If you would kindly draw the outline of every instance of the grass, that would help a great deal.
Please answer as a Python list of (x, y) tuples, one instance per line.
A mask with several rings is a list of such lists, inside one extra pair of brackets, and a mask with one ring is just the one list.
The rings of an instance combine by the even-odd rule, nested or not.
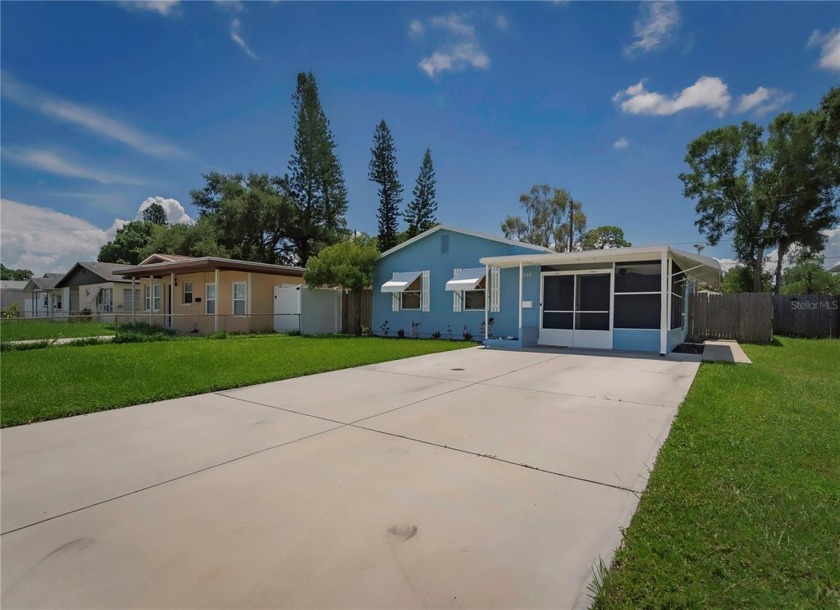
[(592, 589), (597, 593), (593, 609), (649, 608), (840, 608), (840, 345), (840, 341), (780, 338), (771, 346), (743, 346), (754, 365), (703, 364), (675, 420), (670, 436), (661, 450), (647, 488), (611, 567)]
[(5, 427), (242, 386), (466, 347), (472, 343), (428, 340), (401, 340), (370, 337), (296, 337), (272, 335), (227, 337), (223, 340), (187, 339), (149, 343), (107, 344), (77, 347), (63, 346), (37, 350), (6, 352), (0, 360), (0, 374), (2, 378), (2, 406), (0, 424)]
[(62, 338), (70, 338), (115, 335), (114, 325), (95, 321), (62, 321), (32, 318), (24, 319), (1, 319), (0, 324), (0, 341), (5, 342), (23, 340), (42, 340)]

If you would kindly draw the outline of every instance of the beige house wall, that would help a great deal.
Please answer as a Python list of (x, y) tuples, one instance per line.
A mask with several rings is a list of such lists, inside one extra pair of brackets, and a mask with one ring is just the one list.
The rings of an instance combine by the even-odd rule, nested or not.
[[(216, 311), (218, 315), (218, 330), (239, 333), (273, 330), (274, 287), (286, 284), (303, 284), (303, 278), (278, 275), (235, 271), (220, 271), (216, 297)], [(152, 279), (151, 284), (161, 285), (161, 312), (150, 312), (145, 309), (145, 287), (150, 284), (150, 278), (139, 278), (136, 283), (140, 291), (139, 308), (136, 314), (137, 321), (163, 326), (169, 326), (171, 316), (171, 327), (184, 334), (197, 331), (201, 334), (211, 334), (216, 326), (216, 316), (207, 313), (206, 286), (215, 283), (215, 271), (174, 274), (174, 285), (171, 276)], [(233, 316), (233, 285), (236, 281), (246, 284), (246, 316)], [(192, 282), (193, 303), (184, 303), (184, 290), (188, 282)], [(170, 288), (173, 295), (171, 313), (169, 307)], [(250, 275), (250, 295), (248, 289)]]

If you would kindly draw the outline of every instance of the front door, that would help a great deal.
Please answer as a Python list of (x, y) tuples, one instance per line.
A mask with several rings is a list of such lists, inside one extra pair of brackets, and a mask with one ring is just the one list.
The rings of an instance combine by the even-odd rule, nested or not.
[(611, 349), (612, 345), (612, 335), (610, 327), (611, 289), (611, 272), (602, 270), (569, 272), (549, 272), (543, 274), (541, 313), (540, 344), (562, 346)]

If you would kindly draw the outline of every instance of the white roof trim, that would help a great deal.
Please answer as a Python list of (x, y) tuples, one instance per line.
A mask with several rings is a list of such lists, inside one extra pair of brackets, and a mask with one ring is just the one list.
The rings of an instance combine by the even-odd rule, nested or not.
[(480, 282), (484, 279), (487, 269), (483, 268), (477, 268), (461, 269), (454, 274), (453, 278), (446, 283), (445, 291), (454, 291), (475, 290)]
[(482, 233), (441, 224), (434, 227), (388, 250), (380, 255), (380, 259), (396, 252), (403, 248), (424, 238), (438, 231), (443, 230), (506, 244), (518, 246), (534, 250), (536, 252), (549, 253), (554, 251), (544, 247)]
[(415, 272), (408, 272), (394, 273), (392, 279), (384, 283), (381, 288), (381, 292), (386, 293), (399, 293), (403, 292), (420, 276), (422, 272), (419, 271)]

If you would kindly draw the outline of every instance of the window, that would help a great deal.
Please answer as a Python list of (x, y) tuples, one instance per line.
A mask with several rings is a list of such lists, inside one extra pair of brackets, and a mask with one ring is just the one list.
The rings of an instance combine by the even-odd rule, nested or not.
[(144, 311), (150, 311), (151, 307), (151, 286), (147, 284), (144, 288)]
[(246, 313), (246, 284), (243, 282), (235, 282), (232, 284), (233, 290), (232, 289), (233, 305), (233, 315), (240, 316), (244, 316)]
[(126, 311), (135, 311), (135, 307), (138, 300), (139, 302), (139, 290), (135, 290), (133, 295), (131, 289), (123, 289), (123, 309)]
[(418, 276), (405, 290), (400, 293), (402, 310), (421, 310), (421, 289), (422, 285), (420, 276)]
[(57, 293), (54, 297), (54, 308), (58, 310), (62, 310), (62, 293)]
[(216, 288), (215, 284), (206, 284), (205, 303), (205, 314), (216, 314)]
[(464, 304), (464, 311), (477, 310), (484, 310), (486, 301), (486, 278), (483, 278), (476, 287), (476, 290), (468, 290), (463, 292)]
[(184, 282), (183, 289), (183, 304), (192, 304), (193, 300), (193, 282)]
[(159, 312), (161, 307), (161, 285), (157, 284), (152, 286), (152, 310), (155, 312)]
[(46, 309), (48, 308), (49, 302), (49, 297), (48, 293), (44, 293), (43, 298), (43, 308)]
[(661, 295), (661, 263), (657, 262), (617, 263), (615, 274), (615, 295), (614, 328), (627, 329), (649, 329), (656, 330), (660, 329)]
[(104, 312), (109, 312), (113, 310), (113, 288), (104, 288), (100, 290), (99, 298), (100, 310)]

